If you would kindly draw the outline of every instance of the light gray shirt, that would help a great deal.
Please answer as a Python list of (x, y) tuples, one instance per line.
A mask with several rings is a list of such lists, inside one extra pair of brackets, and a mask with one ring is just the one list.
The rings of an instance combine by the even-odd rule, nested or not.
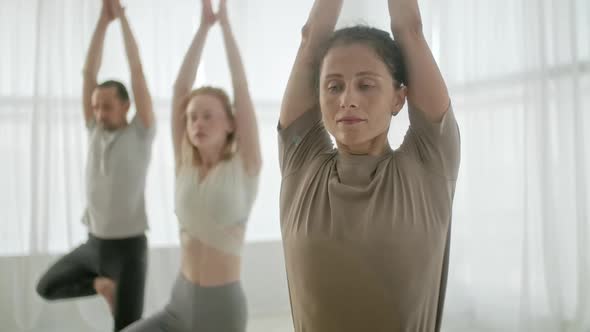
[(148, 228), (147, 216), (145, 207), (144, 192), (147, 172), (151, 156), (151, 147), (155, 133), (155, 124), (146, 129), (140, 118), (136, 115), (128, 126), (114, 131), (107, 131), (96, 125), (94, 121), (88, 123), (89, 137), (89, 146), (86, 170), (87, 204), (82, 220), (88, 227), (91, 234), (101, 238), (124, 238), (143, 234)]

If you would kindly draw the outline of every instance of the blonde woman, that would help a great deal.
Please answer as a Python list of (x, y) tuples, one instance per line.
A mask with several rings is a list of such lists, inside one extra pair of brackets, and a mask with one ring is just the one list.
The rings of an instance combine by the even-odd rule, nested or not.
[[(209, 0), (202, 0), (202, 10), (201, 23), (186, 55), (174, 87), (172, 118), (172, 131), (176, 165), (176, 211), (181, 231), (181, 269), (168, 304), (164, 310), (141, 322), (136, 323), (125, 331), (171, 331), (242, 332), (246, 331), (247, 313), (246, 299), (241, 284), (241, 255), (246, 225), (257, 191), (261, 160), (257, 124), (242, 62), (230, 26), (227, 15), (226, 2), (221, 0), (218, 13), (214, 14)], [(222, 29), (233, 84), (234, 100), (233, 106), (225, 92), (219, 88), (205, 87), (192, 90), (206, 37), (210, 27), (218, 21)]]

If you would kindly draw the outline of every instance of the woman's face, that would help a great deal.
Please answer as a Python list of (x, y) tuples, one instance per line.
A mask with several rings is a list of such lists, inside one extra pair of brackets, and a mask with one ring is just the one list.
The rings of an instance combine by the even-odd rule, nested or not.
[(225, 146), (228, 136), (233, 130), (232, 124), (225, 110), (221, 101), (216, 96), (207, 94), (201, 94), (193, 97), (189, 102), (187, 108), (187, 132), (190, 143), (197, 148), (204, 149), (219, 148)]
[(397, 114), (402, 107), (405, 100), (405, 89), (395, 89), (393, 79), (385, 64), (369, 46), (357, 43), (347, 45), (335, 46), (328, 51), (321, 66), (319, 85), (320, 105), (324, 123), (327, 129), (335, 138), (339, 148), (345, 147), (355, 153), (368, 153), (367, 149), (374, 145), (375, 141), (381, 139), (386, 139), (391, 117), (393, 113)]

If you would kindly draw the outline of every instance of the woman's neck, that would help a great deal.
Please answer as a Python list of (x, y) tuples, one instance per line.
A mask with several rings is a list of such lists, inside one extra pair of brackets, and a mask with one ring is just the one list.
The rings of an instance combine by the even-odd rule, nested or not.
[(201, 162), (201, 167), (209, 169), (215, 166), (222, 158), (223, 151), (223, 147), (213, 147), (209, 148), (200, 148), (199, 151)]
[(337, 141), (336, 143), (338, 148), (339, 153), (346, 155), (360, 155), (379, 156), (383, 154), (389, 148), (389, 144), (387, 138), (387, 133), (379, 135), (370, 141), (360, 143), (362, 144), (348, 145), (344, 144)]

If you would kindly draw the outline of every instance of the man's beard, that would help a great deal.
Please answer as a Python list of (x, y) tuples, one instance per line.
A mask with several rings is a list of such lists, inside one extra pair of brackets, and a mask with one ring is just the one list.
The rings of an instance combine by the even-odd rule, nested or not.
[(98, 121), (98, 126), (99, 124), (100, 128), (106, 131), (113, 131), (117, 129), (117, 127), (108, 122), (102, 121)]

